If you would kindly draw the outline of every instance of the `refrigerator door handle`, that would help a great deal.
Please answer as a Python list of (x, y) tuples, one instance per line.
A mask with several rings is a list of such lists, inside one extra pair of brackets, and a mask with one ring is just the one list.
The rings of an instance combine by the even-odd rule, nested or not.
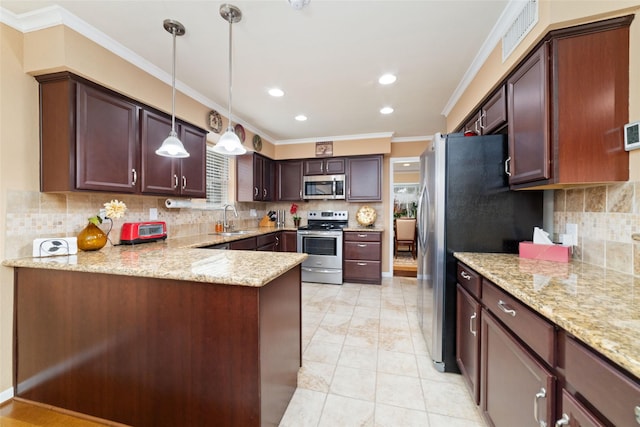
[[(427, 246), (428, 228), (428, 190), (426, 185), (424, 185), (421, 192), (420, 196), (418, 200), (418, 204), (417, 213), (419, 221), (418, 232), (418, 243), (424, 254)], [(427, 215), (425, 215), (425, 197), (427, 200)]]

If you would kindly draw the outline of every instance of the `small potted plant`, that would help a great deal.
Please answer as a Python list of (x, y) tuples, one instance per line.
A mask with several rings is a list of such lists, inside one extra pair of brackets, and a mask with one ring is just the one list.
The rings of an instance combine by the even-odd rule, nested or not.
[(290, 209), (290, 213), (292, 214), (293, 222), (294, 220), (294, 225), (296, 228), (299, 227), (300, 223), (300, 217), (297, 215), (298, 205), (294, 203), (292, 203)]

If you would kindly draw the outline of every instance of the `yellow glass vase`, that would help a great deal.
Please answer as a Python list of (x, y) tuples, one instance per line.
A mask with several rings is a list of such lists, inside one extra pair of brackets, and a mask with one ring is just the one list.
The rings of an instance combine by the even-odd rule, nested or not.
[(78, 234), (77, 239), (77, 244), (78, 248), (84, 251), (89, 251), (98, 250), (105, 246), (107, 242), (107, 234), (103, 232), (100, 228), (93, 223), (89, 222), (85, 228)]

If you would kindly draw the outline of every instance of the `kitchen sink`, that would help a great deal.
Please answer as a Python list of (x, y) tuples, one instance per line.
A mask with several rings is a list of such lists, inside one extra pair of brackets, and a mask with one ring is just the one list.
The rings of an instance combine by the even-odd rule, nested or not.
[(226, 236), (232, 236), (248, 234), (252, 233), (252, 231), (246, 230), (236, 230), (232, 231), (218, 232), (209, 233), (213, 235)]

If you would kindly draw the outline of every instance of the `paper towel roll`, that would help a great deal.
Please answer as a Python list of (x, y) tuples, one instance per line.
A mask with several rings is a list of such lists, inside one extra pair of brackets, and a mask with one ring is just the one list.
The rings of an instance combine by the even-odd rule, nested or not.
[(165, 202), (165, 206), (168, 208), (188, 208), (192, 207), (192, 204), (190, 200), (183, 200), (167, 199)]

